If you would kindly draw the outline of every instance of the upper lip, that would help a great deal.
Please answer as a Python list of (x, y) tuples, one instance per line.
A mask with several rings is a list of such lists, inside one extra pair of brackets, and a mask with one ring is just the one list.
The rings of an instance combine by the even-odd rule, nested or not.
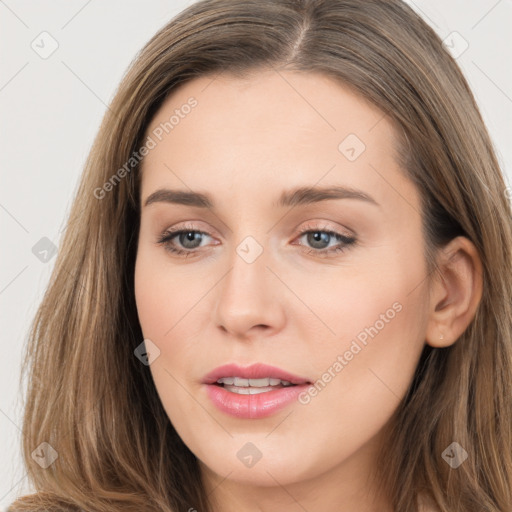
[(252, 379), (264, 378), (266, 377), (279, 379), (291, 382), (293, 384), (302, 384), (311, 383), (308, 379), (293, 374), (277, 367), (261, 363), (257, 363), (247, 366), (241, 366), (235, 363), (231, 363), (217, 367), (203, 377), (202, 383), (207, 384), (214, 384), (218, 379), (226, 377), (238, 377)]

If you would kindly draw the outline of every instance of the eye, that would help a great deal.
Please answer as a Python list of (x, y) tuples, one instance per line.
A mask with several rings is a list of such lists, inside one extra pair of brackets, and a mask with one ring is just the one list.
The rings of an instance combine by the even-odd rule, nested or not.
[[(156, 242), (164, 246), (165, 250), (177, 255), (183, 255), (186, 257), (196, 253), (195, 249), (201, 246), (201, 242), (205, 236), (211, 236), (206, 233), (192, 228), (188, 228), (185, 226), (184, 228), (172, 230), (166, 230)], [(175, 238), (178, 242), (184, 249), (176, 246)]]
[[(307, 228), (300, 231), (298, 237), (300, 239), (305, 238), (307, 244), (311, 247), (303, 246), (305, 253), (317, 255), (322, 257), (331, 255), (334, 253), (342, 252), (348, 249), (348, 247), (354, 245), (357, 241), (355, 237), (345, 235), (336, 231), (330, 230), (317, 226), (313, 228), (309, 226)], [(331, 245), (333, 241), (335, 244)]]

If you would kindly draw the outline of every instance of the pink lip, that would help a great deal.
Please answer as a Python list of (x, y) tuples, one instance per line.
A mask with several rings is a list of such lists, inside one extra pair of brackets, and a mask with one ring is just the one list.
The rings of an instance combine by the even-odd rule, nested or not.
[[(241, 367), (236, 364), (228, 364), (217, 368), (206, 375), (202, 382), (206, 387), (207, 395), (216, 407), (221, 411), (237, 418), (252, 419), (267, 417), (277, 412), (296, 400), (299, 394), (312, 384), (308, 380), (275, 367), (263, 364), (256, 364), (246, 367)], [(251, 395), (244, 395), (231, 392), (215, 383), (220, 378), (233, 376), (256, 379), (267, 377), (290, 381), (296, 386), (285, 387), (262, 393)]]

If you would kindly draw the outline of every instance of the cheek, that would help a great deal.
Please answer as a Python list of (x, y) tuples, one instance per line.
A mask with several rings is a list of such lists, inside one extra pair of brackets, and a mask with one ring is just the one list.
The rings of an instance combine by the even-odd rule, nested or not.
[[(410, 254), (408, 258), (391, 250), (366, 266), (363, 272), (347, 272), (338, 280), (334, 279), (315, 288), (310, 281), (303, 287), (302, 296), (307, 297), (308, 306), (321, 318), (323, 325), (316, 319), (314, 330), (309, 327), (309, 339), (319, 341), (310, 344), (305, 358), (321, 381), (330, 381), (318, 394), (318, 403), (324, 402), (319, 395), (329, 395), (328, 390), (333, 390), (330, 399), (325, 398), (325, 407), (337, 396), (342, 397), (340, 402), (351, 401), (352, 395), (377, 404), (378, 400), (384, 399), (396, 405), (397, 397), (404, 394), (411, 379), (424, 343), (424, 335), (427, 323), (426, 288), (421, 284), (426, 274), (420, 253)], [(308, 328), (304, 321), (300, 330)]]
[(150, 366), (154, 381), (165, 408), (170, 410), (170, 406), (179, 395), (180, 384), (184, 379), (197, 380), (198, 376), (189, 370), (195, 368), (202, 349), (198, 345), (202, 339), (200, 335), (204, 328), (204, 321), (207, 317), (208, 305), (206, 300), (198, 300), (205, 295), (205, 280), (195, 278), (184, 269), (169, 268), (166, 261), (153, 252), (141, 249), (137, 256), (134, 279), (135, 295), (138, 317), (144, 338), (152, 341), (159, 348), (159, 355)]
[(377, 281), (375, 276), (365, 275), (366, 282), (345, 280), (340, 290), (328, 294), (332, 301), (323, 301), (322, 317), (337, 335), (326, 335), (323, 339), (335, 341), (324, 342), (311, 346), (307, 356), (318, 376), (313, 391), (301, 397), (301, 402), (314, 428), (340, 441), (369, 439), (389, 420), (409, 386), (423, 348), (427, 318), (425, 310), (425, 288), (416, 284), (421, 283), (422, 269), (404, 266), (398, 271), (398, 264), (396, 270), (389, 266), (387, 276)]
[(144, 260), (138, 259), (135, 271), (135, 293), (136, 305), (140, 324), (145, 338), (159, 339), (170, 326), (170, 317), (166, 323), (166, 313), (172, 306), (172, 292), (161, 279), (157, 279), (158, 273), (151, 270), (150, 266), (144, 264)]
[(367, 366), (373, 364), (395, 367), (405, 364), (414, 367), (416, 354), (423, 346), (427, 319), (425, 286), (418, 286), (424, 280), (425, 270), (421, 264), (413, 264), (407, 261), (383, 257), (380, 266), (375, 261), (358, 273), (354, 271), (340, 272), (340, 276), (294, 278), (287, 275), (287, 282), (293, 282), (293, 288), (296, 295), (303, 298), (308, 310), (291, 312), (288, 321), (294, 326), (308, 353), (301, 356), (310, 366), (312, 374), (320, 375), (329, 369), (339, 356), (346, 356), (344, 365), (352, 367)]
[(198, 298), (204, 294), (204, 281), (187, 274), (186, 270), (177, 270), (168, 266), (167, 255), (161, 253), (140, 249), (136, 259), (134, 282), (136, 303), (139, 320), (144, 336), (158, 342), (170, 342), (172, 337), (172, 331), (180, 322), (188, 320), (187, 316), (190, 312)]

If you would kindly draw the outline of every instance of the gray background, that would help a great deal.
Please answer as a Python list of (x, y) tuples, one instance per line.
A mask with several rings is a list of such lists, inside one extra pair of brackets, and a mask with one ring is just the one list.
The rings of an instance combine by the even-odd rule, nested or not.
[[(34, 2), (26, 0), (0, 0), (0, 110), (2, 131), (0, 139), (1, 176), (0, 201), (0, 223), (2, 246), (0, 272), (0, 309), (2, 351), (6, 357), (0, 358), (0, 509), (4, 510), (17, 496), (30, 491), (20, 455), (20, 432), (22, 413), (21, 393), (18, 387), (21, 357), (29, 326), (47, 284), (55, 260), (52, 256), (46, 263), (35, 256), (31, 249), (42, 238), (47, 236), (57, 247), (85, 159), (106, 108), (125, 70), (136, 53), (153, 34), (172, 17), (192, 2), (153, 0), (144, 2), (132, 0), (61, 0)], [(457, 59), (473, 90), (493, 139), (508, 182), (512, 183), (511, 123), (512, 119), (512, 30), (512, 0), (416, 0), (407, 2), (459, 53), (467, 48)], [(51, 37), (59, 46), (48, 58), (42, 58), (31, 45), (42, 52), (51, 48)], [(45, 30), (50, 36), (39, 36)]]

